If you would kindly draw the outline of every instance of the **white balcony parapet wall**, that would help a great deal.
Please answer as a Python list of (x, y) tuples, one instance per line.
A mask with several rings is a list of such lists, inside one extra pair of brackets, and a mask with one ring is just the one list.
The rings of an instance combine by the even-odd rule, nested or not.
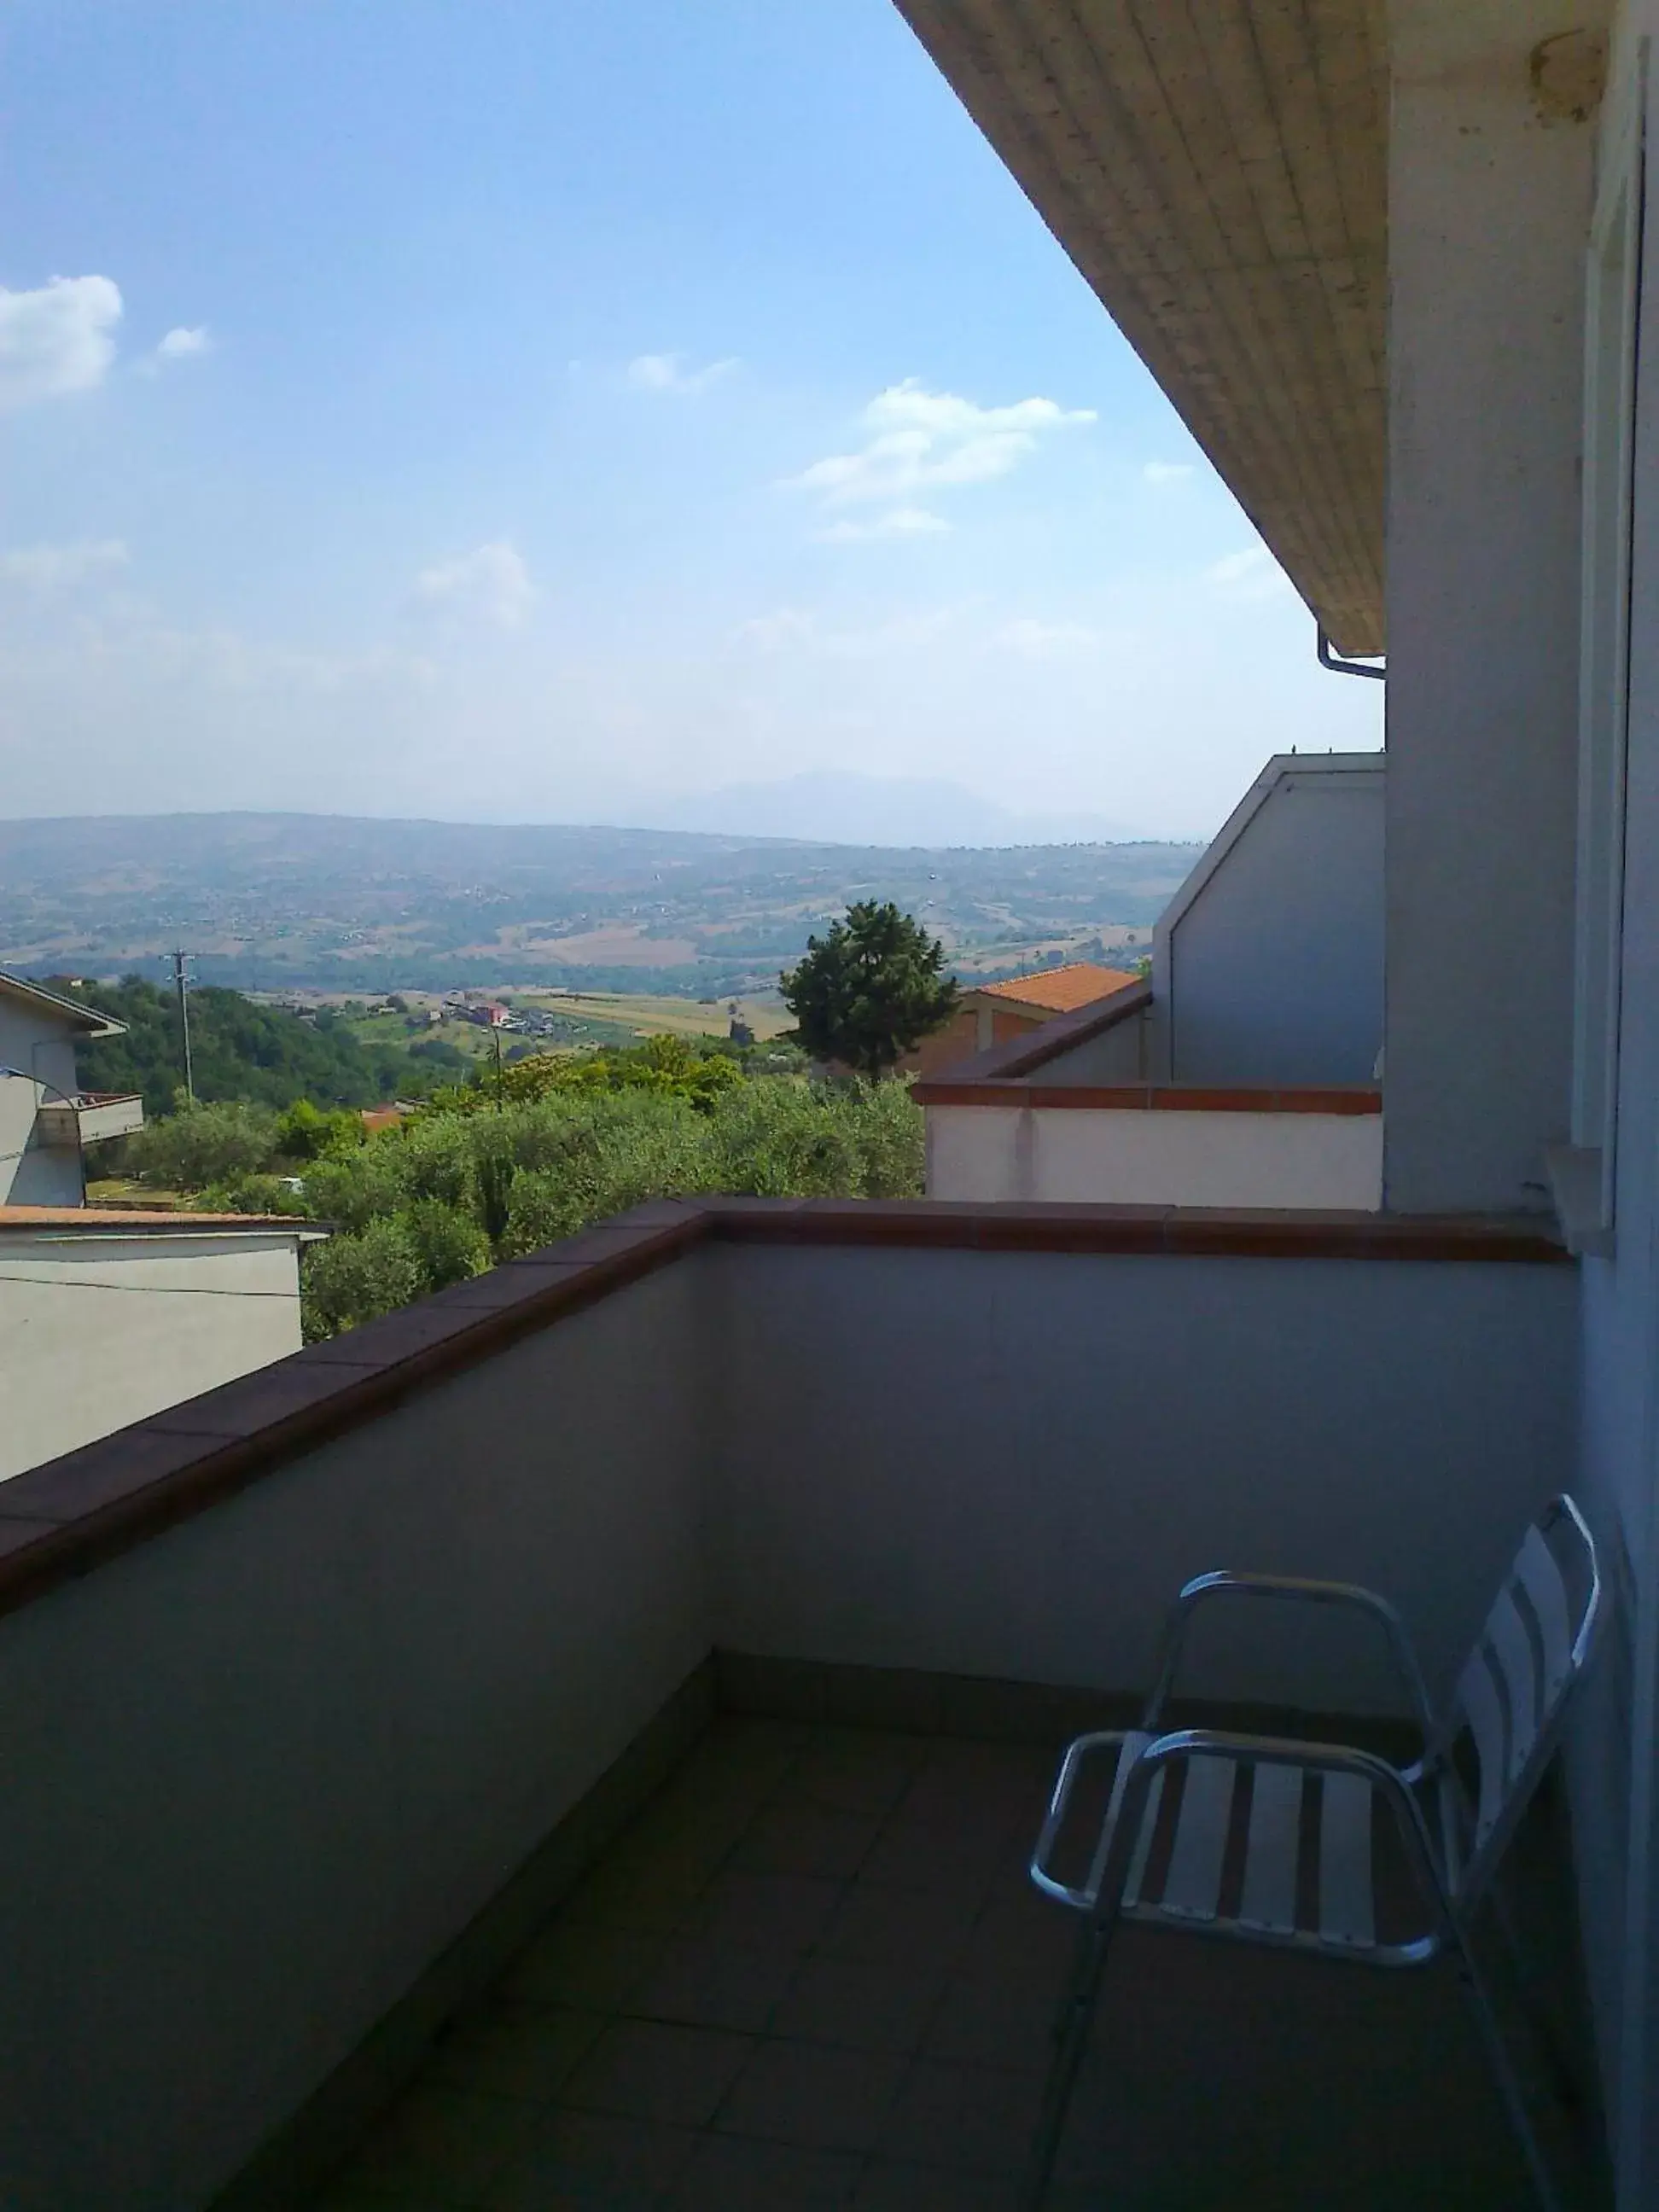
[[(0, 1492), (0, 1729), (8, 1796), (0, 1831), (0, 1954), (14, 2035), (0, 2090), (0, 2167), (9, 2212), (188, 2212), (210, 2202), (489, 1901), (711, 1649), (1124, 1690), (1146, 1684), (1163, 1600), (1204, 1566), (1253, 1566), (1368, 1581), (1396, 1595), (1438, 1683), (1476, 1624), (1517, 1528), (1571, 1462), (1574, 1422), (1572, 1268), (1495, 1262), (1479, 1237), (1452, 1262), (1389, 1255), (1386, 1223), (1334, 1232), (1385, 1257), (1273, 1258), (1273, 1231), (1200, 1220), (1228, 1256), (1184, 1250), (1164, 1223), (1068, 1217), (1065, 1249), (983, 1249), (999, 1238), (1054, 1238), (1054, 1220), (931, 1207), (681, 1208), (669, 1230), (606, 1230), (229, 1386)], [(1315, 1642), (1300, 1618), (1292, 1641), (1243, 1652), (1237, 1619), (1194, 1645), (1194, 1690), (1352, 1711), (1392, 1709), (1373, 1650)], [(656, 1270), (599, 1295), (585, 1283), (634, 1259)], [(19, 1583), (31, 1547), (56, 1583)], [(78, 1516), (94, 1550), (64, 1549)]]
[[(0, 1829), (0, 1950), (13, 2034), (0, 2099), (0, 2191), (9, 2212), (120, 2206), (123, 2212), (179, 2212), (207, 2204), (506, 1881), (672, 1694), (710, 1645), (698, 1522), (698, 1368), (690, 1268), (663, 1273), (312, 1452), (178, 1529), (0, 1622), (0, 1727), (11, 1808)], [(173, 1418), (212, 1422), (211, 1399)]]
[(46, 1146), (84, 1146), (136, 1133), (144, 1125), (143, 1097), (136, 1094), (82, 1094), (69, 1102), (49, 1100), (42, 1103), (36, 1120), (39, 1141)]
[(1381, 1115), (1122, 1110), (1080, 1107), (1049, 1109), (1011, 1105), (927, 1106), (927, 1187), (931, 1198), (988, 1202), (1015, 1200), (1205, 1206), (1376, 1210), (1382, 1204), (1382, 1123)]
[(298, 1249), (303, 1231), (248, 1222), (231, 1229), (91, 1225), (23, 1231), (7, 1224), (0, 1237), (0, 1484), (33, 1466), (295, 1352), (301, 1344)]

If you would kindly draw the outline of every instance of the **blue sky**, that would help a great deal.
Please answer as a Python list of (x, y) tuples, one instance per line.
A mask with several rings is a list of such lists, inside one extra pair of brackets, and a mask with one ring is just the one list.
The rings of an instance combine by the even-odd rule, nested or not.
[(640, 0), (609, 9), (537, 0), (12, 0), (0, 45), (0, 702), (10, 814), (254, 806), (491, 819), (653, 819), (685, 794), (824, 769), (950, 779), (1020, 811), (1100, 816), (1140, 834), (1207, 832), (1273, 750), (1379, 743), (1379, 690), (1318, 672), (1309, 618), (1149, 379), (885, 0)]

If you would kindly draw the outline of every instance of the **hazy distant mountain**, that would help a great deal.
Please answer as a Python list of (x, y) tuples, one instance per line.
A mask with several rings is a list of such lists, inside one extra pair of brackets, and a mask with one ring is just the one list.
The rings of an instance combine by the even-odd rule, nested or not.
[(187, 950), (202, 980), (255, 988), (428, 988), (554, 980), (585, 988), (665, 990), (714, 999), (771, 987), (817, 927), (857, 897), (893, 898), (924, 920), (964, 968), (1011, 969), (1056, 956), (1096, 957), (1130, 928), (1143, 936), (1194, 862), (1196, 848), (1164, 842), (1027, 842), (1010, 851), (1009, 817), (962, 813), (926, 823), (932, 845), (891, 842), (925, 826), (890, 811), (881, 838), (851, 838), (848, 816), (832, 816), (833, 786), (862, 779), (799, 779), (794, 802), (816, 813), (814, 836), (788, 842), (744, 830), (719, 801), (725, 830), (416, 822), (294, 814), (238, 814), (0, 820), (0, 963), (37, 974), (154, 975), (171, 947)]
[(995, 847), (1049, 842), (1122, 842), (1146, 837), (1146, 832), (1083, 811), (1025, 814), (1011, 811), (959, 784), (943, 779), (889, 778), (825, 769), (775, 781), (731, 785), (646, 811), (652, 827), (749, 836), (781, 837), (892, 848)]

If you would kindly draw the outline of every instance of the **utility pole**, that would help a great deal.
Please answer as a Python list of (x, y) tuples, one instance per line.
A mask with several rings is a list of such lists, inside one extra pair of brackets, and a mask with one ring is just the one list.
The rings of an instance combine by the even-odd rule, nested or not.
[(195, 1103), (192, 1058), (188, 1008), (186, 963), (189, 956), (181, 949), (176, 949), (172, 955), (181, 1032), (185, 1079), (187, 1096), (191, 1104)]
[(502, 1069), (500, 1029), (492, 1023), (492, 1039), (494, 1049), (495, 1082), (495, 1106), (498, 1113), (504, 1110), (502, 1091)]

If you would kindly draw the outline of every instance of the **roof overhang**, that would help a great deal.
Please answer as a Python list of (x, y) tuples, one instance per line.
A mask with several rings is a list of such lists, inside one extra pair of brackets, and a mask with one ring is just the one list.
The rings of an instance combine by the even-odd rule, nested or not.
[(104, 1037), (126, 1035), (126, 1024), (80, 1001), (65, 997), (39, 984), (9, 973), (0, 972), (0, 996), (23, 1004), (40, 1017), (58, 1020), (64, 1026), (91, 1036)]
[(1169, 397), (1340, 652), (1360, 657), (1384, 650), (1384, 502), (1386, 474), (1387, 81), (1385, 0), (896, 0), (901, 11), (1059, 240)]

